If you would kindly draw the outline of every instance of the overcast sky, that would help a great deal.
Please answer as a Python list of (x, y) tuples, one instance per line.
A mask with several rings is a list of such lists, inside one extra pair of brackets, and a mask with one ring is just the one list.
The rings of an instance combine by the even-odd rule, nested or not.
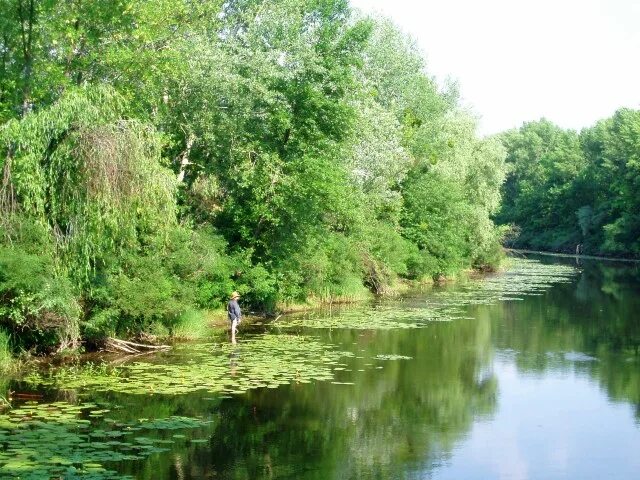
[(426, 55), (428, 72), (441, 81), (448, 77), (458, 80), (464, 101), (481, 119), (480, 132), (488, 134), (519, 126), (524, 122), (544, 117), (566, 128), (580, 129), (610, 115), (622, 106), (640, 109), (640, 0), (382, 0), (351, 0), (352, 5), (364, 11), (382, 13), (415, 38)]

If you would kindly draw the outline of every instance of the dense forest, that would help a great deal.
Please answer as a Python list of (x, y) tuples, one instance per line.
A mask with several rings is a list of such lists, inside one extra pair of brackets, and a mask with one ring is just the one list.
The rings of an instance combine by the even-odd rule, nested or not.
[[(479, 139), (474, 116), (460, 106), (455, 85), (438, 85), (428, 73), (421, 51), (390, 22), (353, 12), (347, 0), (217, 0), (73, 1), (0, 0), (0, 300), (1, 348), (10, 334), (13, 349), (32, 348), (45, 352), (77, 347), (81, 339), (171, 333), (204, 310), (220, 307), (233, 289), (241, 291), (245, 304), (268, 311), (289, 303), (361, 298), (366, 292), (389, 293), (400, 279), (421, 280), (494, 265), (500, 260), (500, 230), (493, 224), (506, 171), (506, 151), (498, 138)], [(499, 217), (518, 224), (520, 181), (515, 145), (526, 131), (505, 136), (514, 169), (508, 187), (508, 206)], [(594, 162), (607, 163), (597, 145), (631, 113), (622, 112), (619, 119), (602, 125), (584, 138)], [(580, 151), (577, 137), (548, 128), (557, 138), (557, 152)], [(582, 200), (571, 212), (591, 204), (590, 219), (601, 218), (599, 207)], [(621, 216), (607, 231), (623, 228), (633, 218)], [(616, 169), (593, 172), (624, 182)], [(563, 183), (552, 201), (559, 201), (567, 188)], [(556, 182), (557, 172), (540, 182)]]
[(610, 118), (598, 122), (595, 126), (577, 132), (560, 128), (545, 120), (524, 124), (521, 129), (502, 133), (501, 138), (507, 152), (508, 175), (504, 187), (502, 207), (497, 219), (500, 223), (512, 225), (508, 243), (515, 246), (544, 250), (624, 257), (640, 258), (640, 110), (621, 109)]

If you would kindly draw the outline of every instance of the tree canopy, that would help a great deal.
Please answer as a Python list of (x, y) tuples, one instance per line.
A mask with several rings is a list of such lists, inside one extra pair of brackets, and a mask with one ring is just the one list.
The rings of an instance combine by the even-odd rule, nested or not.
[(584, 253), (640, 258), (640, 111), (622, 108), (610, 118), (580, 132), (566, 131), (545, 120), (525, 124), (521, 129), (506, 132), (500, 136), (507, 151), (508, 176), (504, 188), (504, 200), (497, 221), (514, 225), (517, 235), (511, 241), (518, 246), (547, 250), (575, 252), (577, 248)]
[[(76, 0), (72, 1), (0, 0), (0, 97), (1, 234), (0, 239), (0, 321), (4, 328), (16, 333), (25, 347), (59, 348), (73, 345), (80, 338), (170, 330), (192, 309), (216, 308), (237, 288), (252, 305), (267, 310), (292, 302), (357, 298), (366, 292), (387, 293), (401, 279), (437, 278), (466, 268), (496, 265), (500, 255), (500, 233), (490, 218), (496, 211), (505, 174), (505, 149), (496, 139), (478, 139), (475, 118), (459, 106), (455, 85), (439, 85), (428, 73), (421, 51), (389, 21), (354, 12), (346, 0), (241, 0), (202, 2), (179, 0), (119, 1)], [(611, 162), (618, 155), (611, 145)]]

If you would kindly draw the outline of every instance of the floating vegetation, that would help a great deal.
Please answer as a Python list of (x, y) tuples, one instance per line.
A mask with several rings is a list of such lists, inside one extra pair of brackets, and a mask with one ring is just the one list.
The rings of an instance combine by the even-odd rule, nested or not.
[(378, 306), (374, 309), (352, 309), (335, 316), (315, 315), (284, 318), (278, 322), (278, 326), (286, 328), (295, 327), (303, 327), (321, 329), (363, 329), (377, 330), (423, 328), (436, 321), (448, 321), (467, 318), (464, 313), (464, 308), (471, 305), (490, 305), (502, 301), (519, 301), (525, 296), (540, 295), (554, 284), (571, 282), (578, 271), (573, 267), (561, 265), (547, 265), (534, 260), (513, 258), (511, 267), (507, 272), (459, 284), (454, 291), (435, 291), (426, 302), (419, 306), (402, 304), (401, 307), (391, 304)]
[(400, 355), (392, 354), (388, 354), (386, 355), (378, 355), (374, 357), (377, 360), (409, 360), (413, 358), (414, 357)]
[(97, 368), (90, 364), (77, 367), (55, 368), (46, 373), (33, 372), (25, 380), (34, 385), (51, 385), (59, 388), (114, 392), (130, 394), (162, 394), (173, 395), (201, 391), (225, 394), (241, 394), (250, 389), (264, 387), (273, 388), (294, 382), (307, 383), (313, 380), (333, 380), (332, 368), (338, 364), (341, 358), (353, 354), (338, 351), (309, 337), (288, 335), (263, 334), (241, 341), (237, 345), (225, 344), (203, 344), (178, 347), (175, 351), (154, 358), (147, 362), (139, 362), (108, 368)]
[(94, 428), (92, 413), (99, 411), (93, 403), (75, 405), (64, 402), (48, 403), (29, 402), (0, 416), (0, 478), (36, 479), (49, 478), (83, 478), (97, 480), (107, 480), (129, 478), (103, 467), (104, 462), (116, 462), (142, 459), (153, 453), (163, 452), (167, 449), (158, 445), (167, 443), (163, 440), (139, 436), (131, 439), (125, 437), (137, 431), (151, 431), (201, 428), (209, 424), (206, 420), (176, 416), (162, 419), (137, 421), (132, 423), (102, 422), (99, 429)]
[(445, 311), (441, 309), (428, 309), (421, 307), (414, 308), (404, 305), (399, 309), (389, 305), (380, 305), (373, 309), (350, 309), (335, 316), (329, 316), (314, 314), (304, 317), (293, 317), (284, 319), (278, 322), (278, 326), (285, 328), (296, 327), (304, 327), (320, 329), (335, 329), (342, 328), (347, 329), (368, 330), (412, 329), (426, 327), (430, 322), (443, 321), (450, 321), (464, 317), (458, 312)]
[(462, 307), (470, 305), (490, 305), (502, 301), (515, 301), (522, 300), (522, 297), (541, 295), (553, 285), (555, 284), (572, 282), (579, 271), (574, 267), (562, 265), (547, 265), (534, 260), (511, 258), (512, 265), (507, 272), (468, 282), (454, 291), (444, 291), (436, 292), (426, 304), (433, 308), (443, 308)]

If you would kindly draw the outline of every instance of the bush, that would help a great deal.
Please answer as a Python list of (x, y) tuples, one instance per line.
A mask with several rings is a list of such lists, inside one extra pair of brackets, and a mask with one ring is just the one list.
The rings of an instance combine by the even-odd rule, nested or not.
[[(288, 293), (283, 292), (281, 299), (287, 301), (303, 301), (310, 297), (314, 297), (323, 301), (330, 301), (340, 298), (352, 298), (360, 296), (364, 290), (362, 278), (363, 274), (362, 263), (357, 243), (343, 234), (333, 233), (328, 233), (323, 237), (310, 240), (303, 251), (292, 257), (290, 262), (284, 265), (284, 268), (299, 272), (297, 289), (290, 288)], [(297, 297), (292, 294), (298, 292)]]
[(170, 334), (175, 338), (184, 339), (202, 339), (207, 337), (211, 332), (209, 321), (205, 312), (192, 309), (188, 309), (179, 317)]
[(419, 252), (417, 246), (401, 236), (399, 229), (390, 224), (383, 222), (376, 222), (367, 226), (364, 233), (364, 244), (366, 249), (363, 253), (364, 273), (364, 282), (371, 290), (377, 293), (384, 293), (397, 281), (398, 277), (410, 277), (410, 265), (412, 260)]
[(233, 262), (224, 252), (225, 242), (207, 229), (194, 231), (182, 226), (177, 226), (162, 237), (152, 237), (137, 255), (130, 253), (112, 261), (106, 270), (94, 277), (93, 282), (99, 287), (93, 289), (89, 301), (93, 306), (91, 315), (85, 325), (85, 332), (92, 336), (105, 336), (123, 333), (133, 335), (149, 330), (153, 326), (156, 330), (162, 326), (170, 331), (179, 323), (182, 316), (195, 306), (214, 308), (222, 304), (233, 287), (231, 279)]
[(470, 265), (471, 241), (475, 240), (471, 235), (471, 212), (462, 190), (462, 186), (443, 176), (431, 171), (415, 172), (405, 184), (405, 206), (402, 219), (403, 235), (417, 246), (421, 250), (420, 260), (412, 262), (413, 275), (417, 277), (429, 276), (434, 277), (451, 273)]
[[(32, 253), (34, 245), (23, 246), (22, 243), (29, 240), (29, 235), (19, 236), (13, 239), (19, 241), (10, 246), (0, 246), (0, 321), (6, 330), (14, 334), (18, 341), (17, 346), (27, 348), (37, 345), (39, 351), (43, 352), (75, 347), (79, 338), (79, 322), (81, 311), (72, 284), (56, 265), (51, 250), (44, 249), (41, 253)], [(42, 247), (45, 242), (41, 238), (35, 243)]]

